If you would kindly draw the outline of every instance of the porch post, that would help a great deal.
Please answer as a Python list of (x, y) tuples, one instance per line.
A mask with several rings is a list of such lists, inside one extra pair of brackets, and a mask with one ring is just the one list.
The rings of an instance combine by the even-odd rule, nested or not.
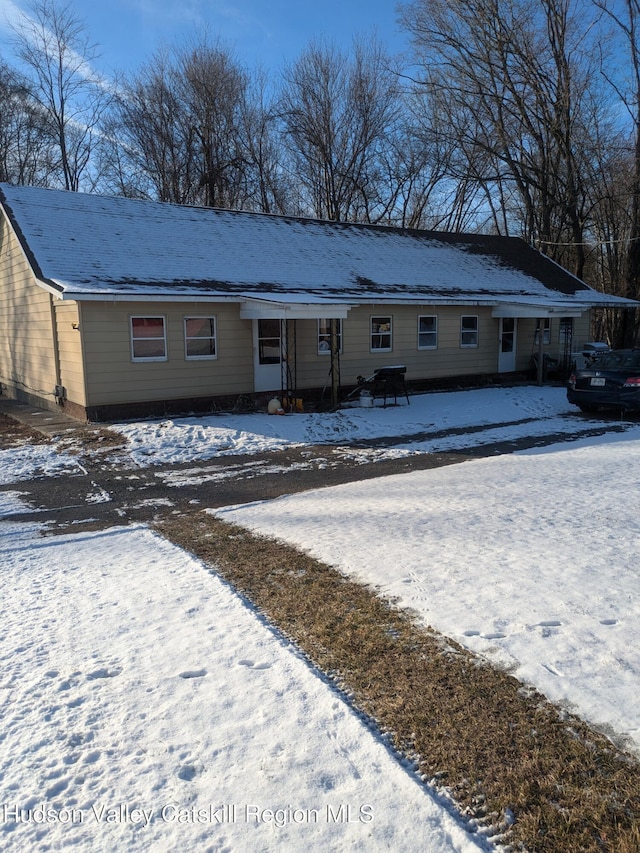
[(340, 372), (339, 357), (338, 326), (338, 320), (334, 318), (330, 318), (330, 347), (331, 369), (331, 403), (333, 408), (337, 409), (339, 405)]
[(539, 330), (538, 328), (538, 348), (537, 371), (537, 385), (543, 385), (544, 365), (544, 358), (543, 360), (544, 352), (543, 346), (544, 340), (544, 321), (540, 318), (538, 321)]

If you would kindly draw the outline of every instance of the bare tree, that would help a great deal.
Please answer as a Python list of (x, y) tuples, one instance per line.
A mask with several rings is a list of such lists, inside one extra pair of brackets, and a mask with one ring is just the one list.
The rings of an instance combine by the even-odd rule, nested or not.
[(240, 207), (266, 209), (280, 205), (275, 179), (273, 132), (273, 118), (250, 87), (249, 76), (226, 49), (218, 45), (211, 46), (204, 39), (194, 46), (160, 51), (123, 87), (109, 136), (113, 141), (110, 162), (111, 181), (130, 194), (148, 195), (167, 201), (221, 207)]
[[(603, 292), (618, 295), (628, 295), (626, 283), (631, 215), (629, 200), (631, 193), (633, 158), (626, 150), (627, 139), (612, 132), (602, 153), (602, 158), (590, 186), (596, 200), (591, 215), (590, 230), (592, 249), (587, 259), (585, 279)], [(630, 317), (615, 308), (598, 311), (595, 318), (594, 339), (606, 341), (615, 346), (623, 346), (630, 330)]]
[(16, 71), (3, 63), (0, 63), (0, 180), (19, 184), (46, 185), (53, 170), (54, 153), (46, 134), (42, 114), (34, 107), (27, 81), (20, 77)]
[(266, 75), (258, 72), (248, 95), (244, 102), (242, 123), (244, 131), (244, 143), (246, 147), (246, 158), (250, 165), (247, 175), (249, 204), (252, 208), (268, 213), (295, 213), (293, 200), (296, 196), (291, 171), (287, 169), (285, 150), (279, 138), (277, 109), (273, 104), (269, 95)]
[(116, 115), (109, 129), (109, 135), (115, 149), (111, 155), (112, 166), (116, 166), (116, 179), (123, 191), (127, 187), (127, 195), (138, 195), (181, 204), (192, 203), (198, 181), (196, 164), (197, 156), (196, 134), (182, 101), (177, 71), (167, 51), (161, 49), (129, 84), (124, 85), (118, 97)]
[[(424, 72), (418, 88), (428, 97), (436, 115), (443, 116), (461, 161), (467, 163), (467, 176), (483, 188), (486, 200), (518, 198), (517, 219), (496, 208), (488, 214), (498, 228), (513, 226), (548, 253), (564, 259), (580, 276), (584, 268), (583, 235), (587, 201), (581, 173), (581, 151), (589, 130), (580, 119), (591, 96), (592, 70), (588, 53), (589, 40), (572, 15), (573, 0), (516, 0), (508, 5), (497, 0), (418, 0), (403, 9), (403, 20), (413, 38)], [(571, 245), (571, 256), (563, 247)]]
[[(632, 299), (640, 299), (640, 0), (623, 0), (618, 8), (600, 0), (594, 0), (594, 4), (614, 23), (617, 31), (622, 37), (628, 56), (627, 76), (625, 80), (615, 79), (603, 65), (604, 72), (628, 115), (631, 130), (628, 151), (630, 156), (617, 159), (626, 166), (627, 180), (616, 184), (617, 194), (624, 192), (628, 216), (628, 235), (626, 243), (626, 254), (619, 292)], [(622, 323), (615, 336), (619, 345), (630, 346), (636, 343), (640, 334), (640, 319), (635, 311), (624, 312)]]
[(178, 79), (181, 85), (181, 98), (195, 135), (198, 154), (198, 187), (203, 205), (223, 207), (241, 206), (247, 199), (246, 175), (249, 166), (244, 141), (243, 111), (248, 85), (248, 76), (226, 50), (202, 43), (179, 57)]
[(484, 147), (478, 144), (468, 125), (469, 115), (465, 116), (464, 132), (459, 133), (455, 130), (457, 117), (448, 104), (442, 102), (439, 91), (421, 92), (411, 99), (412, 123), (407, 130), (407, 136), (413, 148), (422, 151), (423, 165), (416, 175), (417, 187), (421, 189), (424, 222), (432, 229), (451, 231), (487, 228), (508, 233), (504, 209), (504, 197), (499, 184), (492, 177), (495, 171), (492, 159)]
[(385, 205), (379, 203), (380, 187), (384, 172), (382, 155), (389, 134), (398, 116), (398, 89), (396, 76), (391, 69), (391, 62), (377, 41), (355, 41), (352, 60), (334, 46), (313, 42), (285, 73), (280, 102), (280, 110), (286, 143), (292, 156), (297, 176), (304, 188), (307, 206), (313, 215), (334, 220), (355, 220), (374, 221), (385, 212)]
[(76, 191), (88, 176), (99, 123), (110, 96), (108, 91), (93, 69), (93, 63), (97, 57), (97, 50), (88, 39), (84, 23), (75, 14), (69, 5), (58, 5), (52, 0), (39, 0), (30, 7), (31, 15), (24, 17), (14, 29), (14, 48), (25, 69), (28, 80), (30, 97), (42, 118), (43, 128), (50, 143), (55, 147), (57, 180), (66, 189)]

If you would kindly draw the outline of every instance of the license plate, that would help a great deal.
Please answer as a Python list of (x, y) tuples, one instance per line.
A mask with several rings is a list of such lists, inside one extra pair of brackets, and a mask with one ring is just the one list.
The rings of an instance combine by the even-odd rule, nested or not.
[(601, 387), (605, 386), (606, 380), (604, 377), (592, 377), (590, 381), (590, 385), (593, 386), (597, 387)]

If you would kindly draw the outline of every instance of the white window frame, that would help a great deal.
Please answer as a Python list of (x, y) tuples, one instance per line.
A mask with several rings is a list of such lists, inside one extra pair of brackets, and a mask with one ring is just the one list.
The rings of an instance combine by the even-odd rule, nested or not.
[[(418, 350), (433, 350), (437, 349), (438, 343), (438, 320), (437, 315), (431, 315), (423, 314), (418, 316), (418, 332), (417, 330), (418, 338)], [(421, 331), (421, 321), (424, 319), (429, 319), (434, 321), (434, 326), (433, 330), (425, 331)], [(423, 335), (435, 336), (435, 343), (431, 344), (421, 344), (421, 336)]]
[[(167, 323), (165, 315), (131, 315), (129, 324), (131, 351), (131, 357), (133, 362), (160, 362), (168, 360), (167, 341)], [(162, 336), (156, 336), (136, 337), (134, 333), (134, 320), (162, 320)], [(163, 355), (151, 356), (144, 356), (136, 355), (136, 341), (152, 341), (162, 341)]]
[[(217, 320), (216, 315), (192, 315), (184, 318), (183, 319), (185, 354), (185, 360), (214, 360), (218, 358)], [(188, 335), (187, 325), (190, 320), (204, 320), (211, 321), (213, 326), (213, 336), (200, 336)], [(214, 353), (205, 355), (197, 354), (189, 354), (189, 342), (203, 340), (213, 341)]]
[[(551, 318), (548, 317), (543, 319), (544, 324), (543, 329), (543, 345), (547, 345), (551, 343)], [(540, 322), (541, 322), (539, 318), (536, 322), (536, 327), (534, 339), (534, 343), (537, 345), (539, 344)]]
[[(460, 348), (478, 348), (479, 344), (479, 326), (478, 315), (461, 315), (460, 320)], [(475, 320), (475, 329), (464, 329), (464, 322), (470, 320)], [(471, 342), (465, 341), (465, 336), (473, 335), (474, 338)]]
[[(374, 353), (385, 352), (391, 352), (393, 347), (393, 319), (392, 315), (372, 315), (370, 318), (370, 352)], [(374, 340), (377, 336), (381, 342), (384, 335), (389, 337), (389, 347), (378, 346), (374, 346)], [(374, 331), (374, 325), (379, 326), (388, 326), (388, 329), (380, 330), (379, 328)], [(382, 324), (378, 321), (384, 321)]]
[[(330, 355), (330, 318), (319, 318), (317, 321), (317, 351), (318, 355)], [(342, 354), (342, 333), (343, 331), (341, 318), (337, 318), (338, 326), (338, 352)], [(321, 331), (321, 323), (325, 325), (327, 331)]]

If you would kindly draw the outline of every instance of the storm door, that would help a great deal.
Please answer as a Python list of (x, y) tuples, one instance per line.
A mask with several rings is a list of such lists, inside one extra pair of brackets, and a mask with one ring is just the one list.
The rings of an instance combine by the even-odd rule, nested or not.
[(259, 319), (253, 321), (254, 353), (254, 388), (255, 392), (270, 391), (280, 391), (282, 384), (281, 370), (282, 354), (282, 321), (278, 319)]
[(506, 318), (500, 318), (499, 343), (498, 372), (514, 372), (516, 368), (517, 321), (515, 318)]

